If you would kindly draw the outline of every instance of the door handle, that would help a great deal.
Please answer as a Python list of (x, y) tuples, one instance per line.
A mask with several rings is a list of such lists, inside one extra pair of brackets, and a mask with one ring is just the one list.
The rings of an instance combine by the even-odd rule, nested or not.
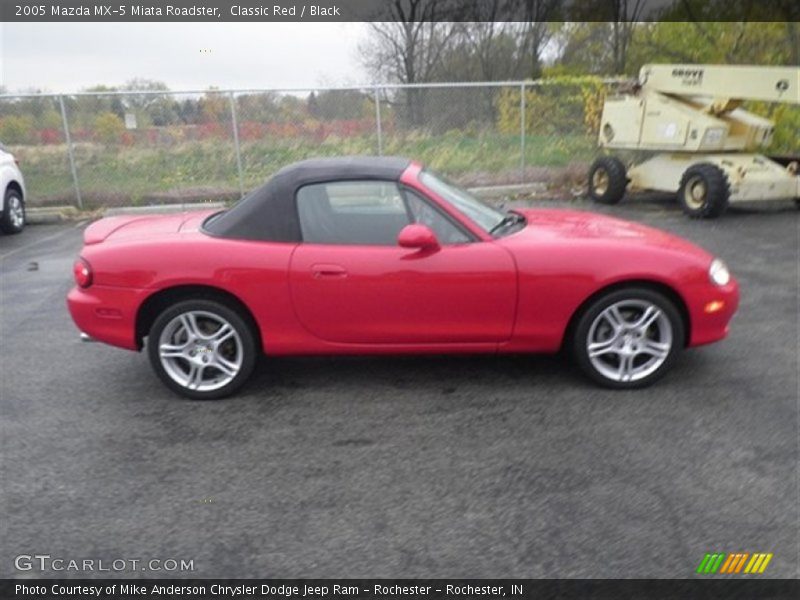
[(313, 277), (316, 279), (325, 278), (343, 278), (347, 277), (347, 272), (342, 266), (333, 264), (316, 264), (311, 267)]

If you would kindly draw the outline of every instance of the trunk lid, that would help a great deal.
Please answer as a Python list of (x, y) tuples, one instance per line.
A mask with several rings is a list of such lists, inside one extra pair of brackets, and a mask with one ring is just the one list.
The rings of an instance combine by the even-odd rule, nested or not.
[(103, 218), (89, 225), (84, 233), (84, 244), (89, 245), (96, 244), (107, 240), (138, 239), (155, 237), (178, 233), (188, 221), (196, 229), (205, 217), (213, 211), (196, 212), (162, 215), (123, 215)]

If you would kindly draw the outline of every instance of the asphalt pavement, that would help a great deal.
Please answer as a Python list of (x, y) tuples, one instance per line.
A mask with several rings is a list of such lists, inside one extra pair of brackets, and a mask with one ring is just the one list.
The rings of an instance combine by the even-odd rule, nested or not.
[[(800, 577), (798, 546), (798, 211), (787, 203), (755, 210), (733, 210), (717, 221), (689, 221), (665, 198), (633, 199), (603, 211), (670, 230), (703, 245), (726, 260), (742, 285), (742, 303), (727, 341), (683, 353), (673, 371), (653, 388), (620, 393), (596, 388), (560, 357), (477, 357), (264, 359), (251, 383), (237, 397), (219, 402), (191, 402), (170, 394), (151, 371), (145, 355), (80, 341), (63, 302), (71, 283), (71, 264), (81, 245), (82, 227), (71, 224), (31, 226), (20, 235), (0, 237), (0, 491), (4, 513), (0, 525), (0, 577), (39, 575), (38, 571), (15, 571), (15, 556), (40, 553), (67, 560), (193, 560), (193, 572), (122, 571), (125, 576), (262, 577), (691, 577), (706, 552), (773, 552), (765, 577)], [(91, 572), (50, 571), (47, 576), (93, 576)], [(598, 208), (579, 200), (568, 206), (590, 211)]]

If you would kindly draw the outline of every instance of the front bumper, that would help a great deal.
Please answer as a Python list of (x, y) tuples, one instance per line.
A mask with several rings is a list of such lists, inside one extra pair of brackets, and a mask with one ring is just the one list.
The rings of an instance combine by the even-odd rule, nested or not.
[(733, 276), (726, 286), (718, 286), (708, 283), (694, 289), (688, 304), (691, 332), (687, 346), (697, 346), (712, 343), (725, 338), (728, 334), (730, 322), (738, 308), (740, 295), (738, 283)]
[(126, 349), (135, 350), (140, 349), (136, 339), (136, 318), (138, 310), (147, 295), (148, 290), (93, 285), (88, 288), (74, 287), (67, 296), (67, 306), (73, 320), (80, 331), (95, 340)]

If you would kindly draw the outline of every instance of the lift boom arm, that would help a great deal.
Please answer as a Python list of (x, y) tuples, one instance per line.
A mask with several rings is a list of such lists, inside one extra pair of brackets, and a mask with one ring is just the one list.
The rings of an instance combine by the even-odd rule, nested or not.
[(753, 100), (784, 103), (800, 104), (800, 68), (794, 67), (709, 65), (676, 64), (653, 64), (643, 66), (640, 71), (639, 82), (645, 90), (680, 96), (706, 96), (725, 101)]

